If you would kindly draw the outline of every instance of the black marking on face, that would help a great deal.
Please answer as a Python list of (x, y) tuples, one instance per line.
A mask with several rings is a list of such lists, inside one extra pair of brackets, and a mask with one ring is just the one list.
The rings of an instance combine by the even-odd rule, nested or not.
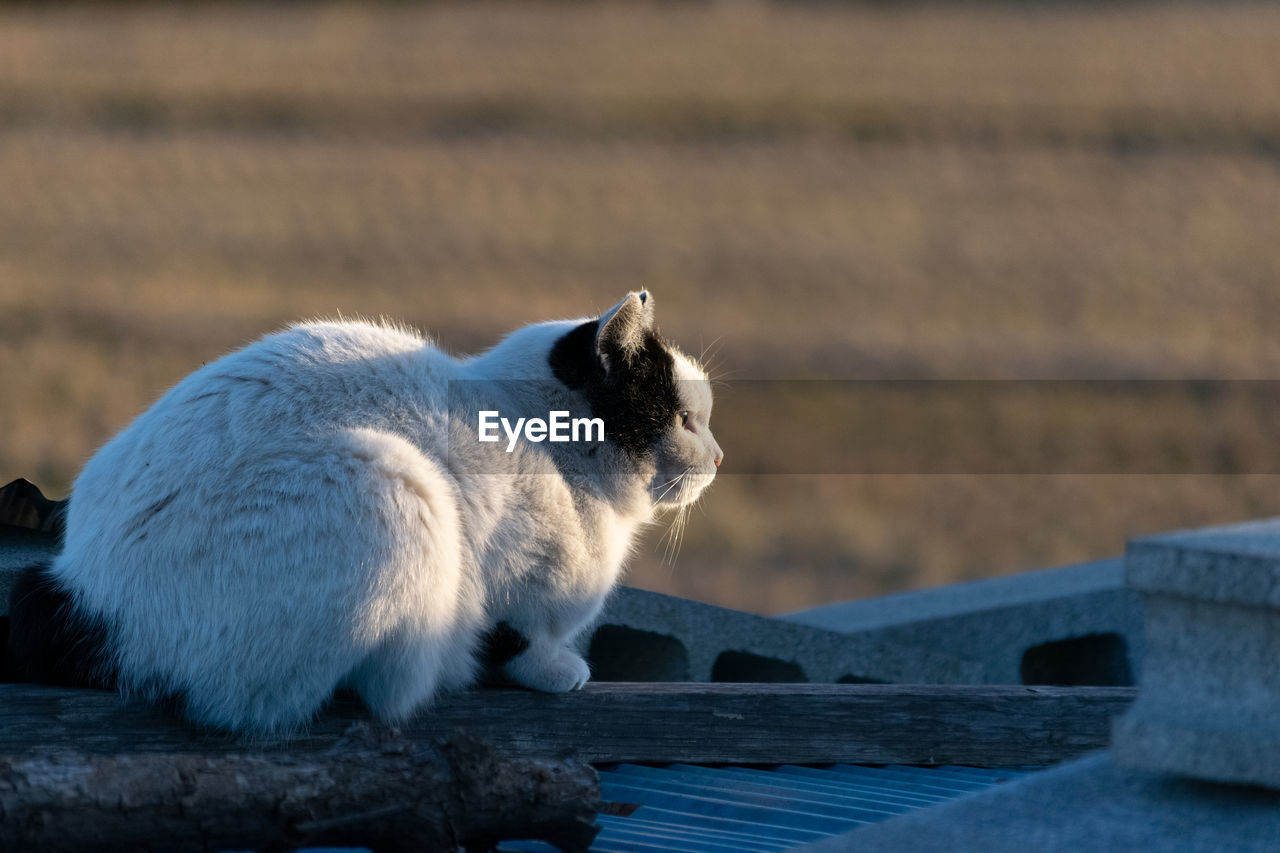
[(502, 666), (528, 649), (530, 644), (527, 638), (505, 621), (501, 621), (482, 638), (480, 657), (481, 662), (490, 667)]
[(562, 337), (551, 350), (548, 360), (555, 376), (569, 388), (583, 391), (593, 415), (604, 420), (606, 439), (611, 440), (633, 456), (641, 457), (649, 453), (659, 438), (669, 430), (676, 415), (682, 407), (675, 375), (675, 360), (659, 335), (651, 330), (645, 331), (642, 344), (631, 352), (612, 347), (603, 354), (611, 368), (607, 370), (596, 349), (598, 321), (590, 321), (580, 325)]
[(50, 573), (48, 565), (38, 565), (26, 569), (20, 574), (10, 594), (10, 633), (8, 647), (14, 675), (18, 680), (62, 686), (112, 688), (117, 678), (108, 649), (108, 633), (106, 625), (100, 617), (83, 611)]

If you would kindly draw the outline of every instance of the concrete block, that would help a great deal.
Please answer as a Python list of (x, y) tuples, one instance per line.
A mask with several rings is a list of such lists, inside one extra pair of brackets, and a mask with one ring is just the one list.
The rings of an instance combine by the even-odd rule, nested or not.
[(1131, 853), (1135, 851), (1178, 851), (1182, 853), (1272, 853), (1280, 847), (1280, 793), (1179, 779), (1117, 767), (1103, 752), (973, 794), (866, 826), (797, 849), (806, 853), (1007, 853), (1081, 853)]
[(824, 606), (783, 616), (786, 620), (839, 632), (864, 640), (944, 650), (981, 664), (980, 683), (1131, 686), (1144, 659), (1141, 597), (1126, 586), (1122, 559), (1112, 559), (918, 591)]
[(1138, 699), (1127, 714), (1117, 721), (1112, 739), (1115, 760), (1126, 767), (1165, 772), (1214, 781), (1280, 787), (1280, 621), (1280, 521), (1274, 520), (1145, 538), (1130, 544), (1126, 570), (1131, 584), (1143, 594), (1147, 616), (1147, 663)]
[(581, 642), (598, 681), (797, 682), (975, 683), (981, 672), (980, 666), (942, 647), (930, 647), (874, 636), (850, 636), (798, 623), (764, 617), (623, 586), (610, 599), (595, 630)]
[(1126, 551), (1127, 583), (1142, 591), (1179, 595), (1200, 600), (1280, 609), (1280, 518), (1163, 534), (1132, 540)]

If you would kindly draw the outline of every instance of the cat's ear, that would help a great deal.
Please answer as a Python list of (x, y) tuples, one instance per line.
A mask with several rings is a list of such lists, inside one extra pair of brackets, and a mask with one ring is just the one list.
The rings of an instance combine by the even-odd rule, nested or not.
[(646, 291), (632, 292), (600, 318), (596, 341), (596, 350), (607, 370), (616, 359), (626, 362), (643, 347), (646, 333), (653, 329), (653, 297)]

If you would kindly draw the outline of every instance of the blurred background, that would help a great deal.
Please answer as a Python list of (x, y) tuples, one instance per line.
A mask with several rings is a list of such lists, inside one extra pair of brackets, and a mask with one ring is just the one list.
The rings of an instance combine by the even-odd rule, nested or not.
[[(452, 351), (474, 352), (528, 321), (599, 313), (633, 288), (653, 290), (663, 331), (723, 378), (715, 425), (727, 456), (722, 476), (693, 515), (677, 557), (667, 560), (661, 524), (640, 544), (629, 583), (763, 613), (1118, 554), (1129, 535), (1278, 513), (1280, 480), (1249, 463), (1249, 447), (1268, 448), (1273, 433), (1253, 434), (1217, 473), (1139, 473), (1101, 458), (1075, 472), (932, 473), (927, 465), (874, 475), (778, 463), (777, 447), (857, 449), (857, 438), (827, 406), (763, 400), (758, 390), (808, 379), (1280, 379), (1280, 6), (1232, 3), (326, 3), (0, 5), (0, 483), (22, 475), (61, 498), (87, 456), (183, 375), (251, 339), (301, 317), (390, 315), (430, 332)], [(1164, 399), (1108, 421), (1108, 429), (1194, 429), (1210, 415), (1186, 401)], [(1018, 452), (1017, 428), (992, 434), (992, 453)], [(754, 383), (749, 405), (732, 405), (735, 384)]]

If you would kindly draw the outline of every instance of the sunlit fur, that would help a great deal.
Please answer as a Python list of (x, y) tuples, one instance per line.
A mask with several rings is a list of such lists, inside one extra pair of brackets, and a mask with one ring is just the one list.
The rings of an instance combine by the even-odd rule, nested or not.
[(712, 398), (708, 376), (699, 365), (683, 353), (673, 352), (678, 391), (681, 398), (680, 410), (689, 412), (689, 422), (674, 434), (665, 457), (667, 463), (661, 466), (653, 488), (655, 504), (661, 509), (670, 509), (674, 514), (667, 532), (662, 540), (666, 562), (673, 563), (679, 551), (694, 502), (714, 478), (722, 454), (710, 430)]
[[(522, 685), (548, 691), (576, 690), (590, 674), (569, 644), (594, 618), (615, 583), (637, 531), (661, 507), (687, 507), (712, 480), (722, 454), (709, 429), (712, 392), (700, 367), (671, 347), (684, 409), (694, 413), (696, 432), (674, 417), (645, 453), (626, 452), (613, 444), (522, 444), (510, 455), (476, 443), (475, 426), (456, 412), (481, 405), (518, 410), (584, 407), (580, 393), (557, 382), (547, 360), (553, 345), (588, 319), (526, 326), (482, 356), (457, 360), (407, 329), (367, 322), (312, 322), (272, 335), (203, 368), (179, 383), (89, 461), (73, 488), (64, 549), (50, 570), (81, 612), (106, 624), (109, 654), (123, 690), (152, 697), (179, 696), (188, 716), (206, 725), (258, 734), (288, 732), (306, 724), (338, 685), (352, 686), (379, 718), (401, 721), (443, 689), (461, 688), (477, 676), (476, 647), (484, 632), (504, 621), (528, 641), (528, 649), (504, 664), (507, 675)], [(598, 347), (629, 341), (653, 329), (652, 297), (633, 293), (600, 318)], [(497, 384), (457, 380), (521, 380)]]

